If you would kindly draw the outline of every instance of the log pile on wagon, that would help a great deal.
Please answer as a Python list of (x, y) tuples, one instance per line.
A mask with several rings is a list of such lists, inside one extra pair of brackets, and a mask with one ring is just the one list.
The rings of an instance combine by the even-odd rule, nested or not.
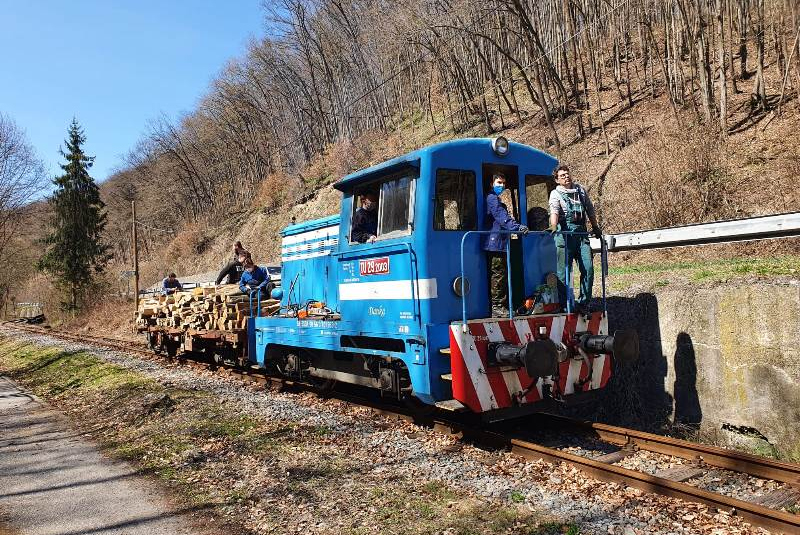
[[(144, 328), (151, 326), (189, 330), (219, 330), (232, 331), (246, 328), (246, 322), (251, 312), (251, 301), (249, 296), (240, 291), (238, 285), (233, 284), (214, 287), (200, 287), (187, 291), (180, 291), (168, 296), (156, 296), (149, 298), (140, 299), (136, 316), (137, 327)], [(279, 309), (279, 302), (272, 299), (262, 299), (260, 308), (261, 316), (269, 316)], [(258, 302), (254, 298), (252, 302), (253, 314), (256, 314)]]

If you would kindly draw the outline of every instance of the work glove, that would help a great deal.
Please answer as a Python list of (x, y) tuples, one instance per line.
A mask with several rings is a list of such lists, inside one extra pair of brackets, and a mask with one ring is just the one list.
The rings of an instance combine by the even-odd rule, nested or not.
[(601, 239), (602, 239), (602, 231), (600, 227), (593, 227), (593, 234), (596, 238)]
[(526, 235), (530, 232), (529, 231), (528, 227), (524, 225), (520, 225), (517, 231), (524, 235)]

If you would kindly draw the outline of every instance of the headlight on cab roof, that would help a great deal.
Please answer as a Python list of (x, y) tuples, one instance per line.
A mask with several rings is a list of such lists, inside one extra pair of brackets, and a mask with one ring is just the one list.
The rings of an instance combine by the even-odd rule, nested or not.
[(503, 136), (498, 136), (500, 137), (492, 138), (491, 143), (492, 149), (495, 153), (497, 155), (501, 157), (505, 156), (509, 151), (509, 143), (507, 139)]

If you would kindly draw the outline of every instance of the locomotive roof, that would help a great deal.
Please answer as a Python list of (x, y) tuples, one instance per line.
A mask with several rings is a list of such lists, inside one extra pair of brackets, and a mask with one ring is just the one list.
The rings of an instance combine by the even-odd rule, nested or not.
[(341, 217), (337, 214), (335, 215), (329, 216), (322, 218), (293, 224), (283, 228), (280, 232), (282, 236), (286, 236), (298, 234), (308, 231), (338, 225)]
[[(397, 170), (407, 167), (419, 167), (419, 161), (425, 154), (455, 148), (462, 148), (487, 149), (491, 151), (492, 138), (466, 138), (447, 141), (427, 146), (367, 168), (355, 172), (345, 176), (335, 183), (334, 187), (340, 191), (344, 191), (359, 183), (367, 181), (377, 174), (383, 174), (388, 171)], [(530, 146), (514, 142), (509, 142), (510, 149), (509, 154), (517, 155), (524, 154), (533, 160), (550, 160), (554, 168), (558, 161), (552, 156), (540, 150)]]

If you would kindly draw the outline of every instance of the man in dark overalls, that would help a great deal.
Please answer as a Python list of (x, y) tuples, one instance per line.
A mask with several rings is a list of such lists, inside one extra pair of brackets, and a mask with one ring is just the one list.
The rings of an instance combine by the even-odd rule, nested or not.
[(487, 224), (491, 226), (491, 232), (486, 238), (483, 248), (487, 253), (490, 273), (490, 294), (493, 317), (503, 317), (509, 315), (508, 306), (508, 277), (506, 252), (509, 236), (497, 231), (516, 231), (527, 235), (528, 229), (525, 225), (521, 225), (509, 214), (507, 206), (501, 201), (499, 197), (506, 187), (506, 180), (503, 174), (495, 173), (492, 180), (492, 190), (488, 193), (486, 198)]
[[(550, 216), (550, 231), (587, 233), (587, 219), (591, 222), (593, 233), (596, 237), (601, 238), (601, 231), (596, 219), (594, 207), (584, 187), (572, 180), (569, 169), (566, 165), (559, 165), (553, 173), (557, 186), (550, 194), (549, 200)], [(580, 291), (577, 303), (580, 308), (591, 299), (593, 282), (593, 268), (591, 248), (588, 235), (577, 236), (556, 234), (555, 239), (557, 251), (557, 274), (559, 281), (559, 299), (562, 304), (567, 303), (566, 286), (566, 257), (570, 258), (570, 270), (573, 260), (577, 263), (580, 274)]]

